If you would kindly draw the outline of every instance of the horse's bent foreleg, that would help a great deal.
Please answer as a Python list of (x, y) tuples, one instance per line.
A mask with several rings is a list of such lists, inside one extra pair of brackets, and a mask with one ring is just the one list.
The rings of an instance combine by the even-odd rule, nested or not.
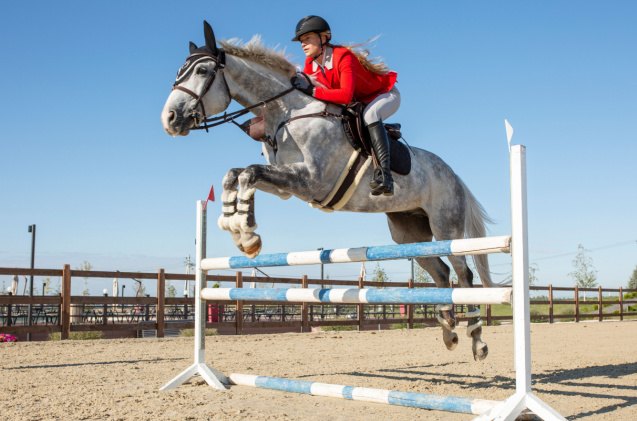
[(237, 198), (238, 192), (237, 187), (239, 174), (245, 169), (241, 168), (233, 168), (228, 171), (224, 177), (222, 183), (223, 188), (222, 195), (222, 213), (219, 217), (217, 222), (220, 229), (229, 231), (232, 237), (234, 242), (241, 251), (243, 251), (241, 243), (241, 235), (239, 231), (232, 228), (231, 223), (232, 219), (237, 212)]
[(262, 246), (261, 238), (255, 231), (257, 227), (254, 203), (254, 195), (257, 189), (283, 196), (294, 194), (302, 198), (308, 195), (306, 182), (307, 178), (307, 171), (293, 165), (285, 166), (251, 165), (238, 175), (239, 192), (237, 198), (237, 211), (232, 217), (230, 224), (231, 229), (240, 233), (241, 250), (248, 256), (252, 258), (259, 254)]

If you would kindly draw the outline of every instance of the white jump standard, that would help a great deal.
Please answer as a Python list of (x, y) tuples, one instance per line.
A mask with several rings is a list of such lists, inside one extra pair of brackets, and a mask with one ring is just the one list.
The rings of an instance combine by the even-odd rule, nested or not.
[[(521, 145), (513, 145), (510, 153), (511, 185), (512, 236), (408, 244), (395, 246), (373, 247), (264, 255), (251, 259), (240, 257), (205, 259), (206, 215), (201, 201), (197, 205), (197, 229), (194, 363), (160, 389), (169, 390), (177, 387), (195, 374), (200, 374), (209, 385), (220, 390), (226, 390), (228, 385), (234, 384), (316, 395), (429, 409), (468, 413), (478, 415), (477, 420), (513, 420), (527, 408), (544, 420), (566, 420), (553, 409), (534, 395), (531, 389), (530, 318), (528, 273), (525, 148)], [(231, 300), (277, 302), (443, 304), (478, 304), (511, 303), (513, 310), (516, 387), (515, 394), (503, 401), (493, 401), (354, 387), (246, 374), (233, 374), (227, 376), (205, 364), (205, 300)], [(268, 289), (206, 288), (206, 272), (212, 269), (381, 260), (428, 256), (445, 256), (453, 254), (480, 254), (510, 251), (512, 255), (513, 275), (513, 288), (444, 288), (322, 289), (294, 288)]]

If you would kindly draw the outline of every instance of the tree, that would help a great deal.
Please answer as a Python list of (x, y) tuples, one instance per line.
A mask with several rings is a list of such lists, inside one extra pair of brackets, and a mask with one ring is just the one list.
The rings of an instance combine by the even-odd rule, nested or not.
[[(83, 271), (91, 271), (93, 267), (92, 266), (89, 261), (84, 261), (78, 268), (78, 270)], [(84, 277), (84, 290), (82, 291), (82, 295), (86, 296), (90, 295), (89, 289), (88, 286), (88, 277)]]
[(423, 269), (414, 261), (413, 260), (414, 268), (414, 282), (417, 283), (434, 283), (433, 279), (428, 272)]
[(167, 296), (172, 298), (176, 297), (177, 293), (175, 286), (171, 284), (169, 284), (167, 288)]
[(534, 286), (538, 279), (537, 274), (539, 270), (537, 263), (533, 263), (529, 265), (529, 286)]
[(629, 280), (627, 288), (630, 289), (637, 289), (637, 266), (636, 266)]
[(383, 268), (381, 268), (379, 263), (377, 262), (374, 270), (373, 275), (372, 281), (375, 282), (384, 283), (390, 280), (386, 272)]
[[(578, 251), (572, 262), (575, 271), (568, 273), (574, 279), (577, 286), (583, 288), (591, 288), (597, 286), (597, 270), (594, 268), (592, 258), (587, 255), (585, 249), (582, 244), (578, 244)], [(584, 301), (586, 301), (586, 291), (584, 294)]]

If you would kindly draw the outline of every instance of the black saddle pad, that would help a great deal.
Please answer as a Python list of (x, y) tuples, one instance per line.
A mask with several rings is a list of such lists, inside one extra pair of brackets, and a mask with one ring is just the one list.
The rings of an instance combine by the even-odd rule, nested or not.
[(396, 139), (390, 138), (390, 150), (391, 170), (396, 173), (402, 175), (408, 175), (411, 170), (411, 154), (409, 148), (403, 143)]
[[(358, 104), (353, 107), (347, 108), (344, 113), (343, 124), (348, 139), (353, 147), (358, 150), (366, 156), (370, 156), (372, 149), (369, 133), (362, 121), (362, 105)], [(402, 136), (400, 123), (384, 124), (390, 140), (390, 152), (391, 170), (400, 175), (408, 175), (411, 170), (411, 154), (409, 148), (399, 140)]]

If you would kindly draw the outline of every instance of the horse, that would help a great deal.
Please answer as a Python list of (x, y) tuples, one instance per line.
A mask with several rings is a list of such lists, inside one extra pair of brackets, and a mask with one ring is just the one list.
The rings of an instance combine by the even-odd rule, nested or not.
[[(367, 213), (385, 213), (393, 241), (400, 244), (407, 243), (485, 237), (485, 224), (491, 222), (484, 209), (457, 174), (437, 155), (416, 147), (410, 147), (412, 166), (408, 175), (394, 175), (395, 188), (393, 196), (372, 196), (368, 184), (360, 181), (369, 179), (373, 170), (368, 160), (337, 204), (330, 207), (325, 204), (342, 180), (356, 153), (348, 139), (342, 123), (342, 107), (323, 102), (294, 89), (289, 79), (298, 70), (281, 52), (265, 47), (258, 36), (246, 43), (230, 40), (217, 43), (211, 26), (204, 21), (205, 45), (199, 47), (190, 41), (190, 54), (178, 74), (161, 114), (163, 128), (171, 136), (184, 136), (194, 129), (205, 129), (234, 120), (237, 116), (252, 112), (263, 126), (262, 131), (266, 134), (262, 149), (267, 165), (256, 164), (228, 170), (223, 179), (223, 209), (217, 223), (221, 229), (229, 231), (238, 248), (249, 257), (255, 257), (261, 249), (262, 240), (255, 231), (254, 196), (257, 189), (287, 199), (294, 196), (315, 206), (332, 210)], [(469, 306), (467, 334), (472, 338), (472, 351), (475, 361), (486, 359), (488, 346), (481, 338), (482, 331), (479, 306)], [(419, 266), (431, 275), (437, 287), (450, 288), (450, 269), (440, 257), (415, 258)], [(452, 306), (438, 306), (437, 317), (442, 326), (444, 343), (450, 351), (457, 346), (456, 319)], [(473, 287), (473, 274), (464, 256), (447, 256), (462, 287)], [(483, 287), (493, 286), (486, 255), (476, 255), (473, 259)], [(233, 99), (245, 108), (241, 111), (210, 117), (225, 111)]]

